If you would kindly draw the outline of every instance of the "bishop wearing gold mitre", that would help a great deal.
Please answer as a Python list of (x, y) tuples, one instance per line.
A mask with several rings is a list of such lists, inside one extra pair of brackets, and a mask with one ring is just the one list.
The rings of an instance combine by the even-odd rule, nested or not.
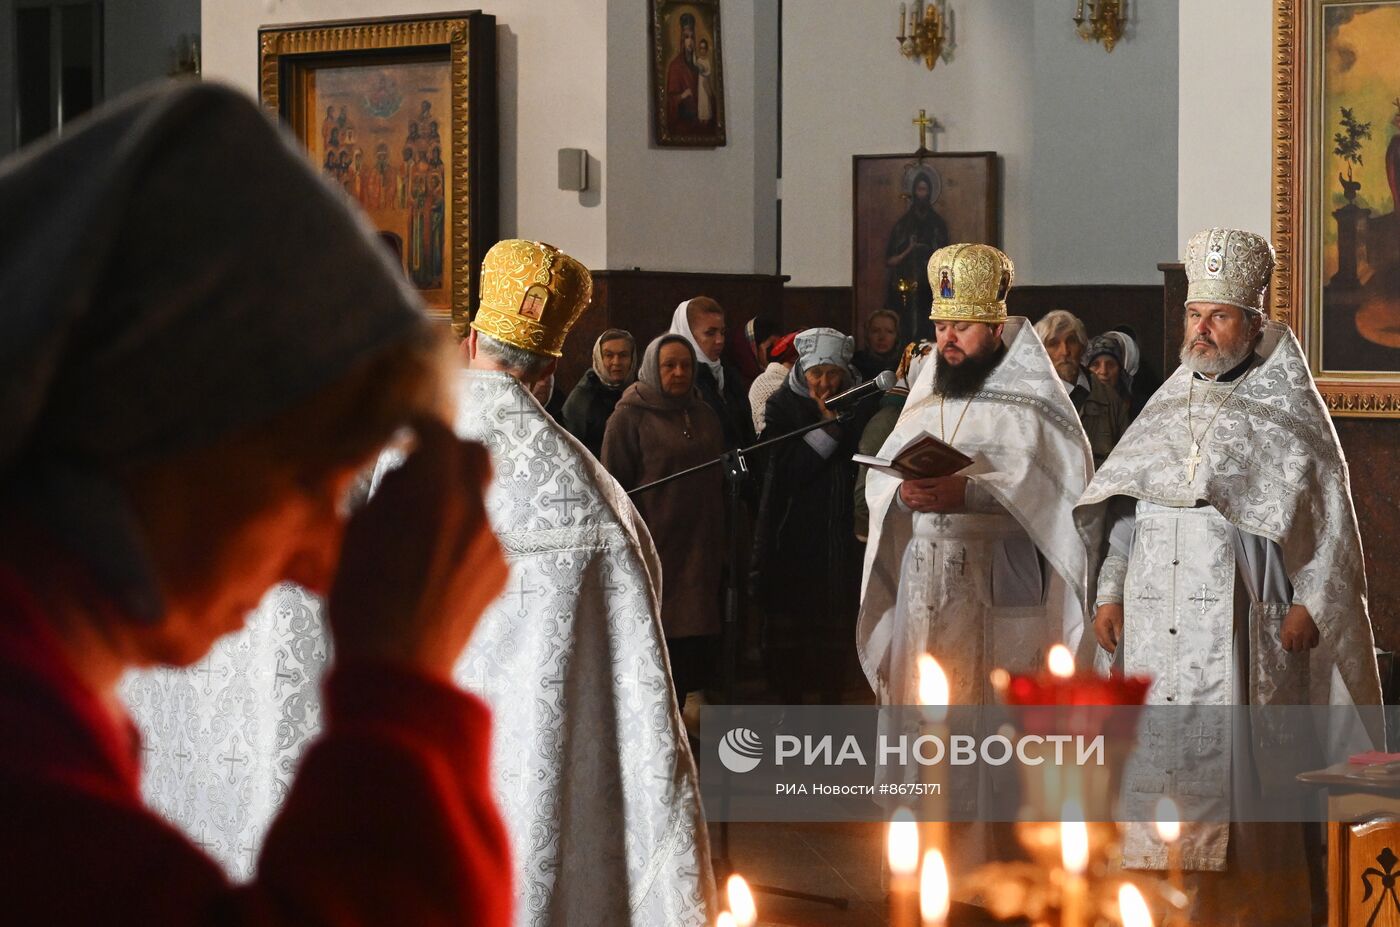
[[(923, 364), (895, 428), (880, 452), (887, 460), (925, 432), (955, 447), (974, 462), (952, 476), (905, 480), (871, 469), (865, 485), (870, 517), (857, 643), (866, 676), (883, 705), (917, 705), (916, 659), (923, 651), (933, 654), (948, 674), (952, 704), (974, 705), (992, 702), (989, 679), (991, 669), (1026, 670), (1039, 666), (1055, 643), (1079, 644), (1087, 614), (1087, 557), (1071, 511), (1093, 473), (1090, 447), (1073, 406), (1029, 320), (1007, 316), (1005, 300), (1013, 279), (1013, 264), (1000, 250), (984, 244), (956, 244), (935, 251), (928, 264), (936, 342), (935, 362)], [(955, 840), (954, 870), (964, 870), (998, 853), (989, 828), (974, 826)], [(974, 799), (976, 789), (956, 789), (949, 800)]]
[(660, 562), (644, 523), (625, 492), (578, 440), (550, 417), (530, 391), (530, 384), (552, 375), (570, 329), (589, 306), (593, 281), (584, 265), (549, 244), (505, 239), (486, 252), (481, 271), (481, 302), (463, 346), (468, 361), (456, 384), (458, 436), (487, 446), (495, 471), (485, 507), (512, 569), (506, 593), (486, 612), (454, 674), (459, 684), (488, 701), (493, 711), (492, 762), (497, 801), (511, 836), (516, 876), (516, 925), (559, 924), (707, 925), (713, 891), (707, 834), (698, 799), (695, 769), (670, 683), (660, 616)]
[[(1318, 762), (1288, 730), (1267, 760), (1241, 749), (1222, 708), (1234, 705), (1379, 705), (1380, 693), (1360, 541), (1344, 454), (1299, 344), (1288, 326), (1266, 319), (1263, 299), (1276, 262), (1269, 241), (1247, 231), (1213, 227), (1190, 238), (1184, 260), (1188, 283), (1180, 366), (1149, 402), (1095, 476), (1075, 513), (1089, 522), (1108, 510), (1103, 548), (1093, 552), (1098, 571), (1094, 628), (1098, 643), (1130, 673), (1152, 676), (1148, 704), (1178, 706), (1192, 737), (1189, 761), (1140, 745), (1126, 781), (1126, 800), (1148, 808), (1164, 794), (1174, 796), (1189, 820), (1181, 837), (1183, 866), (1191, 871), (1192, 924), (1311, 924), (1308, 885), (1303, 827), (1295, 824), (1231, 824), (1231, 807), (1246, 782), (1268, 791), (1271, 776), (1288, 778)], [(1130, 868), (1165, 868), (1167, 852), (1150, 827), (1129, 825), (1123, 863)], [(1354, 709), (1360, 739), (1351, 749), (1382, 746), (1377, 714)]]

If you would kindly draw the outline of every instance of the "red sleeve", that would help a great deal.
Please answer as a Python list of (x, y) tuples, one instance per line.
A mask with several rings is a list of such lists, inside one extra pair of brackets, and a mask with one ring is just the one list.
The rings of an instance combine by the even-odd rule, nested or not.
[(280, 927), (296, 925), (483, 925), (503, 927), (511, 922), (512, 889), (507, 836), (493, 804), (489, 781), (490, 716), (484, 703), (441, 682), (389, 665), (350, 665), (334, 671), (324, 689), (325, 732), (306, 754), (262, 851), (255, 879), (237, 887), (190, 840), (141, 805), (134, 782), (100, 746), (94, 712), (78, 712), (71, 688), (6, 662), (1, 632), (0, 727), (11, 737), (0, 748), (0, 919), (6, 923), (81, 924), (160, 924)]
[(257, 881), (247, 890), (257, 895), (256, 907), (269, 906), (291, 921), (322, 924), (507, 925), (511, 919), (511, 874), (508, 839), (495, 807), (489, 780), (490, 716), (486, 704), (448, 684), (387, 665), (359, 664), (336, 669), (325, 686), (326, 733), (304, 757), (286, 803), (273, 825), (259, 861)]

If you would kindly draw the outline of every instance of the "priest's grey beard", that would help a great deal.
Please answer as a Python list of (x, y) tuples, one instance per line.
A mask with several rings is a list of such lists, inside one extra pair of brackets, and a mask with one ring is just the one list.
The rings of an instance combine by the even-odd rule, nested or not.
[(1179, 356), (1182, 365), (1195, 373), (1210, 377), (1218, 376), (1235, 368), (1252, 354), (1259, 338), (1256, 336), (1245, 339), (1230, 352), (1217, 344), (1217, 351), (1214, 357), (1198, 356), (1191, 350), (1195, 341), (1194, 337), (1184, 340)]
[(941, 351), (937, 352), (934, 376), (934, 391), (944, 397), (953, 399), (970, 397), (980, 390), (984, 383), (1006, 354), (1006, 349), (1003, 343), (993, 353), (977, 358), (968, 355), (960, 365), (951, 365), (945, 359)]

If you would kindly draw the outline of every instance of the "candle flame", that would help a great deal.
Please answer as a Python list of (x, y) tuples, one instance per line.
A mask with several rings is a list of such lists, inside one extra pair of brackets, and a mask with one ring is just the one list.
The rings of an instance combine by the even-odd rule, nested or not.
[(924, 853), (920, 884), (920, 911), (924, 927), (941, 927), (946, 921), (950, 907), (950, 889), (947, 869), (943, 854), (938, 849), (931, 849)]
[(1158, 801), (1155, 809), (1156, 819), (1156, 831), (1162, 842), (1169, 844), (1176, 842), (1181, 834), (1180, 814), (1177, 804), (1170, 798), (1164, 797)]
[(1082, 820), (1083, 814), (1078, 802), (1072, 800), (1065, 803), (1062, 810), (1061, 838), (1062, 860), (1064, 869), (1072, 875), (1082, 875), (1087, 868), (1088, 858), (1088, 835), (1086, 823)]
[(1150, 911), (1140, 891), (1133, 884), (1125, 883), (1119, 887), (1118, 897), (1120, 912), (1120, 917), (1123, 927), (1154, 927)]
[(1060, 678), (1071, 678), (1075, 672), (1074, 658), (1069, 649), (1062, 644), (1056, 644), (1050, 649), (1047, 659), (1048, 668), (1051, 674)]
[(728, 878), (726, 887), (729, 907), (732, 912), (732, 919), (735, 927), (753, 927), (757, 920), (756, 906), (751, 890), (743, 877), (737, 874), (733, 874)]
[(716, 927), (736, 927), (736, 923), (733, 915), (727, 911), (723, 911), (718, 916), (716, 923)]
[(917, 660), (918, 684), (918, 697), (921, 705), (930, 706), (945, 706), (949, 704), (950, 692), (949, 682), (946, 674), (937, 660), (927, 653), (922, 653)]
[(1011, 675), (1006, 669), (998, 667), (993, 669), (989, 674), (989, 678), (994, 690), (999, 696), (1003, 695), (1009, 687), (1011, 680)]
[(892, 818), (888, 829), (887, 856), (891, 874), (898, 876), (912, 876), (917, 870), (919, 859), (919, 840), (918, 827), (911, 812), (906, 809), (898, 809)]

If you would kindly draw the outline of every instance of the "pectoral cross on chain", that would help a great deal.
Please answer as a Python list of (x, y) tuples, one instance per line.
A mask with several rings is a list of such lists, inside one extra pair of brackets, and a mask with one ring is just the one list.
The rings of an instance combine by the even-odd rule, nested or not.
[(1185, 458), (1186, 480), (1188, 484), (1194, 482), (1197, 467), (1203, 460), (1198, 442), (1193, 440), (1191, 446), (1189, 455)]

